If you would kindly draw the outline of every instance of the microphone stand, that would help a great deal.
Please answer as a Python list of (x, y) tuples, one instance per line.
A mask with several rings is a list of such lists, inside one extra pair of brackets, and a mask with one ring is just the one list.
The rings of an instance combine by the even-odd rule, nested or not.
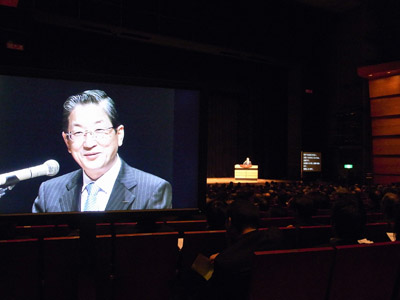
[(14, 185), (10, 185), (5, 187), (0, 187), (0, 198), (4, 196), (5, 195), (7, 191), (11, 190), (15, 187), (15, 183)]

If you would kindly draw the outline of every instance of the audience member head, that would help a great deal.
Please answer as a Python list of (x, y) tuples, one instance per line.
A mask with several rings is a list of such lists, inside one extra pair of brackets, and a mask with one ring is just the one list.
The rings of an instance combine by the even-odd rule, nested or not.
[(229, 205), (227, 213), (228, 219), (228, 229), (231, 234), (235, 235), (239, 235), (258, 229), (260, 221), (259, 209), (252, 202), (244, 200), (236, 200)]
[(381, 203), (381, 205), (382, 211), (386, 220), (389, 221), (394, 221), (398, 208), (400, 204), (400, 198), (398, 194), (391, 192), (386, 192), (382, 198)]
[(307, 192), (307, 197), (311, 198), (314, 204), (314, 207), (317, 209), (329, 209), (330, 207), (330, 201), (328, 196), (324, 193), (320, 191), (312, 191), (308, 193)]
[(271, 196), (271, 197), (273, 205), (270, 206), (269, 212), (269, 216), (272, 217), (287, 217), (288, 215), (287, 204), (289, 201), (289, 197), (286, 197), (289, 195), (283, 195), (285, 194), (281, 193), (278, 195), (272, 191), (269, 192), (274, 196)]
[(380, 190), (375, 188), (371, 188), (368, 195), (369, 196), (371, 209), (374, 211), (380, 211), (381, 209), (381, 205), (382, 195)]
[(219, 200), (213, 200), (208, 203), (207, 202), (206, 213), (205, 211), (208, 227), (208, 229), (225, 229), (227, 216), (227, 206), (226, 202)]
[(277, 200), (277, 204), (282, 207), (287, 207), (287, 204), (289, 200), (289, 194), (285, 191), (287, 190), (280, 190), (278, 193)]
[(266, 195), (262, 195), (255, 198), (255, 202), (256, 202), (259, 208), (259, 210), (263, 212), (267, 212), (269, 210), (270, 206), (270, 198), (269, 194), (264, 194)]
[(334, 204), (333, 204), (331, 217), (332, 227), (335, 238), (339, 239), (345, 243), (355, 243), (361, 238), (365, 228), (366, 218), (365, 212), (359, 200), (354, 194), (348, 193), (338, 193), (335, 198)]
[(307, 195), (305, 196), (295, 198), (293, 202), (292, 201), (292, 206), (295, 211), (296, 212), (298, 217), (304, 219), (309, 219), (314, 215), (316, 210), (315, 209), (313, 198)]

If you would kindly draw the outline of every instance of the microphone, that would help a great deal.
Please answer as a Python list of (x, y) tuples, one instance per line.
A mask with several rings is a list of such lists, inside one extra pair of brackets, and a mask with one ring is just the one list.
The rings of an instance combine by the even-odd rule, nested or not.
[(19, 170), (3, 174), (0, 175), (0, 187), (4, 187), (14, 185), (19, 182), (25, 180), (45, 175), (49, 176), (53, 176), (58, 173), (60, 168), (59, 163), (55, 160), (49, 160), (41, 165), (36, 166), (29, 168)]

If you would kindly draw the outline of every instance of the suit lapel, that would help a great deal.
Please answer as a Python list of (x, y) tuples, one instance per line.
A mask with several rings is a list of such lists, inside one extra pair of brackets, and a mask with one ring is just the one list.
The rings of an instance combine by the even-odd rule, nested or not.
[(59, 200), (60, 202), (61, 211), (63, 212), (76, 211), (80, 211), (80, 200), (82, 185), (82, 170), (80, 170), (74, 174), (70, 181), (66, 183), (66, 190), (62, 195)]
[(135, 200), (136, 196), (133, 192), (133, 188), (138, 184), (135, 179), (134, 172), (129, 168), (125, 162), (121, 160), (121, 169), (118, 176), (116, 180), (111, 194), (105, 210), (126, 210), (130, 208)]

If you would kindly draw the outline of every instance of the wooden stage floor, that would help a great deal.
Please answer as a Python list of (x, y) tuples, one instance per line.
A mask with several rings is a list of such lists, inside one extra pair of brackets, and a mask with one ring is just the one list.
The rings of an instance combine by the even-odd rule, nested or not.
[(247, 180), (235, 180), (235, 178), (230, 178), (227, 177), (223, 178), (207, 178), (207, 184), (229, 184), (230, 182), (237, 183), (241, 183), (258, 185), (262, 185), (266, 183), (267, 182), (273, 182), (271, 181), (278, 182), (285, 182), (288, 180), (281, 180), (267, 179)]

